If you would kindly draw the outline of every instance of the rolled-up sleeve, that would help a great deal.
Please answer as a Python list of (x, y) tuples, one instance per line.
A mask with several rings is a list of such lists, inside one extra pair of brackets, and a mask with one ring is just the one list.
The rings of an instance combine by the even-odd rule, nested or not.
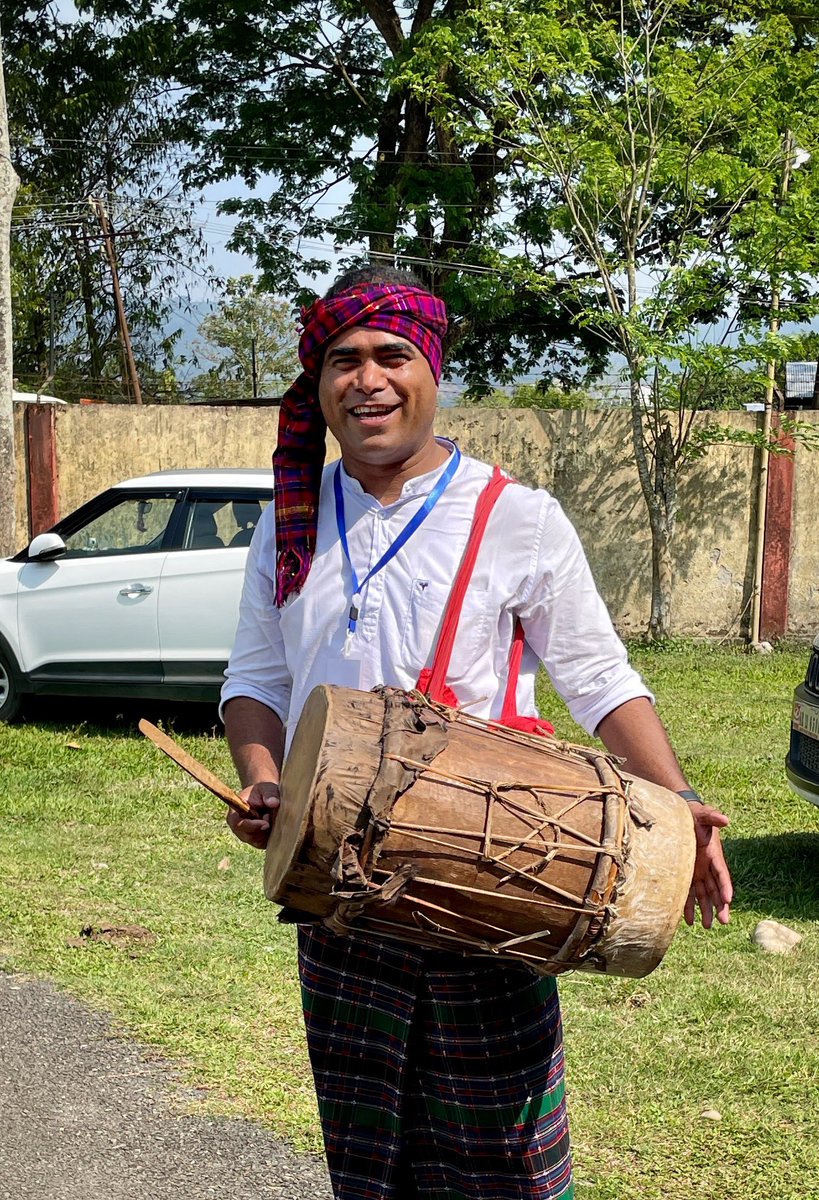
[(529, 586), (517, 609), (529, 646), (537, 654), (575, 721), (592, 736), (603, 718), (626, 701), (639, 697), (654, 698), (636, 671), (629, 664), (626, 650), (615, 630), (596, 585), (576, 531), (555, 499), (547, 494), (541, 508), (529, 571)]
[(288, 715), (293, 680), (287, 665), (284, 644), (280, 629), (279, 610), (275, 604), (275, 538), (274, 507), (271, 503), (265, 510), (252, 539), (247, 560), (236, 635), (221, 693), (220, 717), (227, 701), (239, 696), (255, 699), (273, 710), (285, 724)]

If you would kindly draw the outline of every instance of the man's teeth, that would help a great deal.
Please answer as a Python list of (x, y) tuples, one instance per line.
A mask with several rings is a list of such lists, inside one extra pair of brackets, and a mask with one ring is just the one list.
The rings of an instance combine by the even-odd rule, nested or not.
[(365, 416), (369, 415), (373, 416), (384, 415), (393, 411), (395, 406), (377, 406), (368, 405), (364, 406), (359, 406), (351, 410), (353, 416)]

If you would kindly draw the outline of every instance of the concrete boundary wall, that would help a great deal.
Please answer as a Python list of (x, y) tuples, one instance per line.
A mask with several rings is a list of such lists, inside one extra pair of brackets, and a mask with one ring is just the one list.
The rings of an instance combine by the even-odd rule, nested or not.
[[(651, 564), (647, 517), (631, 455), (630, 415), (623, 411), (557, 411), (441, 408), (436, 431), (457, 440), (465, 453), (502, 465), (527, 485), (547, 488), (560, 500), (581, 536), (601, 591), (622, 634), (633, 635), (646, 629), (649, 611)], [(66, 513), (117, 481), (153, 471), (184, 467), (268, 467), (277, 432), (278, 409), (181, 406), (101, 406), (62, 406), (54, 412), (59, 512)], [(681, 477), (675, 550), (674, 629), (679, 636), (708, 637), (739, 636), (748, 626), (752, 580), (759, 452), (740, 446), (716, 446)], [(788, 637), (813, 637), (819, 627), (819, 455), (798, 447), (795, 456), (792, 540), (788, 587)], [(19, 545), (25, 544), (28, 533), (27, 472), (22, 404), (17, 407)], [(755, 429), (755, 415), (726, 412), (724, 423), (740, 429)], [(802, 418), (819, 425), (819, 414), (810, 413)], [(338, 457), (333, 443), (327, 457)]]

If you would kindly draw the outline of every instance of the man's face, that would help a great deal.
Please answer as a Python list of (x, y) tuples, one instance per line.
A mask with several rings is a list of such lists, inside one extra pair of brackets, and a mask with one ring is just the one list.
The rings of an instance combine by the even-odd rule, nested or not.
[(319, 384), (319, 401), (328, 427), (340, 444), (346, 466), (356, 468), (397, 466), (435, 446), (433, 428), (437, 399), (437, 387), (429, 363), (420, 350), (410, 342), (391, 333), (359, 326), (340, 335), (326, 349)]

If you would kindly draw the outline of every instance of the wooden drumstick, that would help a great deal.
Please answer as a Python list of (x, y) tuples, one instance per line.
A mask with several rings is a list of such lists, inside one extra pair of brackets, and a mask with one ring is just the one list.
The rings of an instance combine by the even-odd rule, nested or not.
[(161, 750), (188, 773), (193, 778), (209, 790), (230, 807), (244, 816), (253, 816), (253, 811), (246, 801), (168, 736), (147, 720), (140, 719), (138, 729)]

